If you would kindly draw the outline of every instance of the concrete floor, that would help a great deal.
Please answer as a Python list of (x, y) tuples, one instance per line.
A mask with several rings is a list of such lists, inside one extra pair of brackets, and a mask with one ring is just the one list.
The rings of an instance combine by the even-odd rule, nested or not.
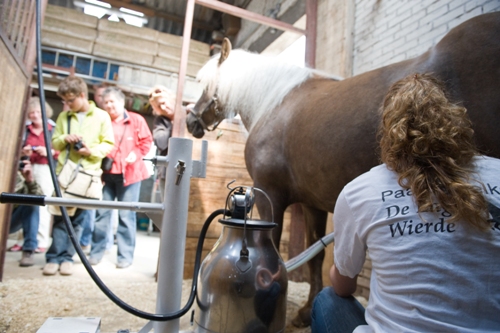
[[(29, 267), (18, 267), (22, 252), (6, 252), (3, 280), (0, 284), (0, 332), (13, 333), (21, 332), (34, 333), (51, 317), (71, 318), (84, 316), (96, 316), (101, 318), (101, 333), (115, 333), (127, 326), (131, 332), (138, 332), (146, 326), (147, 321), (126, 313), (105, 297), (90, 278), (80, 260), (75, 256), (74, 272), (73, 276), (42, 276), (42, 269), (45, 263), (45, 254), (35, 254), (36, 265)], [(121, 299), (137, 308), (147, 312), (155, 312), (157, 285), (154, 278), (157, 264), (160, 239), (158, 233), (147, 234), (143, 231), (138, 231), (137, 236), (134, 263), (126, 269), (115, 268), (116, 258), (116, 245), (105, 256), (100, 264), (92, 267), (107, 286)], [(291, 319), (305, 302), (309, 291), (309, 285), (305, 283), (296, 283), (289, 281), (286, 333), (311, 333), (309, 328), (298, 329), (291, 325)], [(190, 332), (193, 328), (190, 324), (190, 312), (180, 319), (181, 332)], [(183, 305), (187, 300), (191, 284), (187, 279), (183, 284)], [(8, 239), (9, 248), (15, 243), (15, 239)]]
[[(117, 249), (116, 245), (106, 254), (99, 265), (93, 266), (97, 274), (104, 279), (123, 278), (125, 273), (125, 276), (132, 281), (151, 281), (154, 277), (156, 270), (160, 240), (158, 232), (154, 232), (149, 235), (144, 231), (137, 231), (136, 246), (133, 265), (125, 269), (118, 269), (115, 267), (117, 254)], [(35, 265), (30, 267), (19, 267), (19, 261), (21, 257), (21, 252), (6, 252), (3, 277), (3, 281), (20, 278), (28, 279), (37, 278), (51, 278), (42, 275), (42, 270), (45, 263), (45, 254), (41, 253), (35, 255)], [(83, 265), (77, 255), (74, 256), (74, 272), (73, 276), (82, 278), (88, 277), (88, 273)], [(15, 244), (15, 239), (8, 238), (7, 248)]]

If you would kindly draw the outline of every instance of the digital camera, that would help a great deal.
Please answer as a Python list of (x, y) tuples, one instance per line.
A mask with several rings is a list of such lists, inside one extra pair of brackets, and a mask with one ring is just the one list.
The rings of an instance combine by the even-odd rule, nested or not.
[(81, 150), (79, 149), (83, 148), (83, 144), (82, 140), (80, 140), (76, 142), (73, 147), (76, 150)]
[(26, 164), (25, 160), (26, 161), (30, 159), (29, 158), (28, 156), (21, 156), (19, 163), (19, 169), (21, 172), (24, 168)]

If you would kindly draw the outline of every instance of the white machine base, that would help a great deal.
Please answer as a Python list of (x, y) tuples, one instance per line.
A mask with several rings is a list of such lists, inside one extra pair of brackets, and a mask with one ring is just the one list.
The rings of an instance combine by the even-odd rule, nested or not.
[(97, 317), (49, 317), (36, 333), (99, 333), (100, 329), (101, 319)]

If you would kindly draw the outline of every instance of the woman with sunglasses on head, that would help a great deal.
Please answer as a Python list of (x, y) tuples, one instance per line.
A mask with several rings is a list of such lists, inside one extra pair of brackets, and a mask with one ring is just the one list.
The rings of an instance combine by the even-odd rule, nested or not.
[[(334, 264), (329, 272), (332, 285), (318, 294), (313, 304), (311, 329), (313, 333), (354, 332), (497, 332), (500, 327), (500, 261), (498, 257), (500, 249), (500, 160), (481, 155), (474, 144), (473, 130), (465, 109), (449, 100), (441, 83), (429, 74), (414, 74), (394, 83), (384, 99), (379, 133), (382, 165), (373, 168), (346, 185), (337, 200), (333, 216), (335, 233)], [(366, 311), (352, 295), (356, 291), (358, 275), (363, 268), (367, 251), (372, 261), (369, 302)]]

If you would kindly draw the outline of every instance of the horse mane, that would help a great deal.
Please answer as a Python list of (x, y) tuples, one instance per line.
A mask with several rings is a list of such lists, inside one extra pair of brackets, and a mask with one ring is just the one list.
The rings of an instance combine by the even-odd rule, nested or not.
[(231, 51), (230, 55), (219, 68), (218, 63), (219, 55), (214, 56), (198, 72), (197, 78), (208, 91), (215, 91), (224, 110), (226, 118), (231, 118), (238, 114), (247, 121), (247, 127), (249, 131), (258, 119), (278, 106), (289, 92), (317, 73), (316, 71), (287, 63), (275, 57), (265, 56), (237, 49)]

